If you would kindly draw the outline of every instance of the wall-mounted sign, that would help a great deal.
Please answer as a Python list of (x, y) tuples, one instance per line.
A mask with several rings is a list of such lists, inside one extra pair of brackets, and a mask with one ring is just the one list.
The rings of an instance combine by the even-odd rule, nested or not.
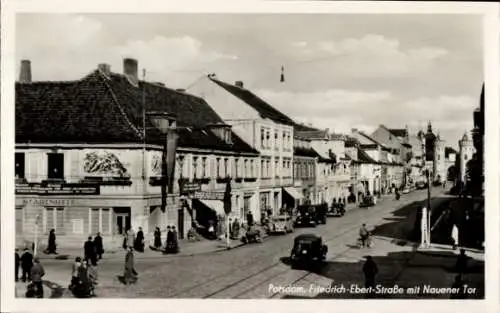
[(31, 183), (27, 184), (16, 184), (15, 189), (15, 194), (20, 195), (86, 195), (97, 195), (100, 193), (100, 189), (98, 185), (90, 184), (53, 184), (43, 185), (39, 183)]
[(183, 194), (188, 194), (201, 191), (201, 184), (192, 182), (187, 182), (180, 184), (180, 193)]
[(224, 199), (224, 192), (208, 192), (198, 191), (194, 193), (193, 198), (199, 199), (202, 200), (219, 200), (223, 201)]
[(28, 204), (40, 206), (45, 206), (64, 207), (72, 206), (74, 205), (74, 201), (73, 200), (63, 199), (23, 199), (23, 205), (28, 205)]

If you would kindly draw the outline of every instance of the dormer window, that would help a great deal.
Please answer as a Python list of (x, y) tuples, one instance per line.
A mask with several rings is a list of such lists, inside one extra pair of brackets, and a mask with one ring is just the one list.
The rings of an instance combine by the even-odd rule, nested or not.
[(216, 136), (227, 144), (230, 145), (232, 144), (232, 133), (231, 126), (226, 124), (213, 124), (211, 125), (207, 125), (207, 128), (211, 130)]

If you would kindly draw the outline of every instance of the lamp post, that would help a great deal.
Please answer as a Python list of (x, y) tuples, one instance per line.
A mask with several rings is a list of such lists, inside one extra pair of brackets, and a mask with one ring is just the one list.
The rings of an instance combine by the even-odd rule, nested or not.
[(164, 214), (166, 212), (167, 198), (168, 193), (173, 193), (173, 183), (175, 164), (175, 159), (178, 137), (175, 116), (166, 112), (147, 112), (148, 118), (155, 127), (162, 135), (162, 162), (161, 173), (162, 177), (161, 182), (161, 209)]

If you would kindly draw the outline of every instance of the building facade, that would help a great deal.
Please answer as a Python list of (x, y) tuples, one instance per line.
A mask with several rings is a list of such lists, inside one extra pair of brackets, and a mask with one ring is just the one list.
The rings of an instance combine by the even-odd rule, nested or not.
[[(192, 204), (180, 205), (181, 193), (187, 200), (200, 197), (186, 191), (186, 183), (197, 186), (197, 192), (207, 198), (220, 196), (215, 192), (223, 189), (228, 176), (234, 179), (232, 199), (235, 215), (240, 214), (245, 194), (258, 191), (259, 153), (236, 135), (202, 99), (158, 84), (139, 81), (137, 74), (137, 60), (124, 59), (124, 74), (112, 73), (108, 64), (102, 64), (94, 71), (80, 80), (67, 82), (32, 82), (30, 77), (26, 78), (30, 63), (24, 61), (21, 70), (23, 81), (16, 84), (16, 233), (18, 242), (31, 241), (36, 233), (43, 237), (51, 228), (56, 230), (59, 244), (79, 244), (90, 234), (101, 232), (105, 241), (120, 240), (125, 229), (142, 227), (146, 234), (152, 232), (157, 226), (163, 229), (168, 225), (176, 225), (181, 240), (197, 218)], [(153, 117), (145, 113), (153, 111), (163, 117), (161, 121), (169, 131), (165, 138)], [(166, 197), (162, 197), (162, 185), (166, 190)], [(166, 172), (167, 181), (161, 178)]]
[(316, 204), (318, 196), (316, 185), (318, 170), (317, 171), (318, 165), (319, 155), (312, 149), (310, 140), (295, 133), (294, 144), (293, 171), (293, 189), (286, 188), (285, 198), (287, 207), (291, 206), (294, 208), (299, 205), (307, 203)]
[(283, 188), (293, 188), (293, 151), (294, 144), (293, 121), (276, 119), (271, 115), (267, 114), (267, 110), (272, 110), (271, 106), (250, 91), (244, 88), (243, 82), (239, 81), (232, 85), (217, 79), (213, 74), (201, 79), (189, 88), (189, 92), (198, 95), (209, 103), (214, 111), (218, 113), (226, 123), (232, 126), (233, 131), (252, 147), (260, 153), (259, 205), (255, 213), (259, 216), (265, 212), (271, 212), (276, 215), (283, 206)]

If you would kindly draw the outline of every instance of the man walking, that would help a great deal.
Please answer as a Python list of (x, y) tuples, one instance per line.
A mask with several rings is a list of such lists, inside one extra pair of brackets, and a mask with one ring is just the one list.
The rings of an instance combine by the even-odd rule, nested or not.
[(96, 236), (94, 239), (94, 245), (96, 254), (99, 260), (102, 259), (102, 256), (104, 252), (103, 243), (102, 237), (100, 236), (100, 232), (97, 232)]
[(34, 258), (34, 264), (32, 268), (31, 269), (31, 279), (34, 285), (35, 289), (35, 296), (38, 298), (43, 298), (44, 296), (42, 278), (45, 274), (45, 271), (38, 258)]
[(84, 259), (85, 261), (90, 260), (93, 265), (97, 265), (96, 254), (94, 243), (91, 236), (89, 236), (87, 241), (85, 242), (84, 247)]
[(362, 225), (359, 231), (359, 235), (361, 240), (362, 246), (362, 247), (366, 247), (367, 243), (367, 241), (369, 233), (366, 227), (366, 224), (362, 224)]
[(24, 282), (31, 280), (31, 270), (33, 266), (33, 256), (29, 250), (28, 248), (25, 248), (22, 256), (21, 256), (22, 280)]
[(367, 256), (367, 259), (363, 267), (363, 270), (365, 278), (365, 288), (369, 288), (370, 293), (374, 292), (375, 286), (375, 278), (378, 272), (378, 268), (371, 256)]

